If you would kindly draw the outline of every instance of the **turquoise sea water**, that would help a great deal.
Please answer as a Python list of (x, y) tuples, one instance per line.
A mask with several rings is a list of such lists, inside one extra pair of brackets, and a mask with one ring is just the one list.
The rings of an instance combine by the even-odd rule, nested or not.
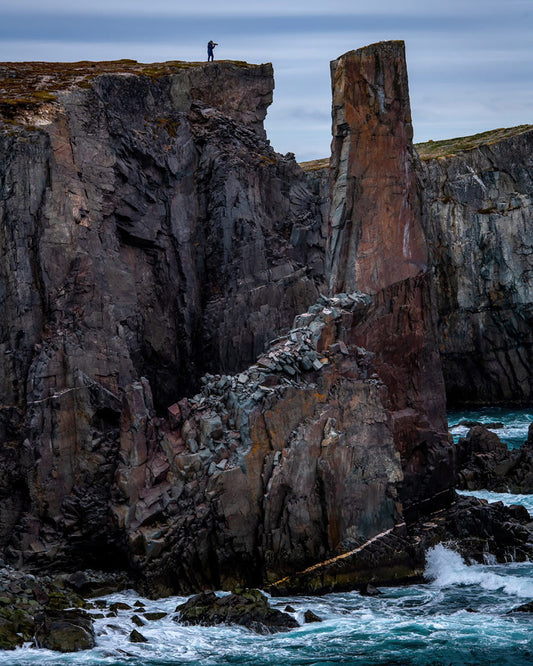
[[(134, 626), (131, 620), (132, 611), (120, 611), (117, 618), (96, 619), (97, 646), (93, 650), (64, 655), (45, 650), (22, 648), (12, 652), (0, 651), (0, 666), (45, 666), (74, 665), (95, 666), (234, 665), (319, 666), (331, 664), (441, 666), (520, 666), (533, 663), (533, 614), (507, 614), (510, 610), (533, 599), (533, 563), (510, 563), (503, 565), (467, 565), (452, 549), (439, 545), (427, 553), (426, 584), (383, 589), (380, 597), (362, 597), (356, 592), (315, 597), (273, 598), (271, 603), (282, 610), (289, 603), (296, 611), (296, 617), (302, 624), (304, 611), (311, 608), (324, 622), (305, 625), (288, 633), (261, 636), (239, 627), (183, 627), (173, 622), (174, 608), (185, 599), (176, 597), (153, 601), (143, 599), (147, 611), (165, 611), (169, 616), (156, 622), (149, 622), (138, 630), (149, 640), (144, 644), (130, 644), (129, 635)], [(533, 514), (533, 496), (479, 492), (469, 494), (508, 504), (521, 503)], [(520, 415), (517, 419), (498, 411), (497, 421), (505, 421), (506, 433), (527, 433), (526, 412), (507, 412)], [(107, 596), (108, 601), (123, 601), (132, 605), (138, 597), (134, 591)], [(481, 420), (480, 416), (493, 419), (492, 412), (463, 413), (457, 419)]]
[[(448, 416), (448, 422), (450, 431), (453, 435), (455, 442), (460, 437), (465, 436), (470, 428), (458, 425), (463, 420), (476, 421), (484, 424), (499, 436), (501, 440), (506, 442), (509, 449), (518, 448), (527, 438), (529, 425), (533, 420), (533, 409), (515, 409), (511, 410), (499, 407), (488, 407), (476, 410), (449, 411)], [(491, 429), (491, 425), (499, 426)], [(499, 427), (500, 423), (504, 427)]]

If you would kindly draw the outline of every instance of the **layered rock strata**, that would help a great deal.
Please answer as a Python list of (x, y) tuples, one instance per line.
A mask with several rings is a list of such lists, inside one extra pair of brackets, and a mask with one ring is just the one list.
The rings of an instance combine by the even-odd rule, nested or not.
[[(144, 572), (151, 593), (173, 589), (186, 590), (214, 584), (223, 588), (278, 579), (336, 553), (344, 552), (404, 520), (396, 489), (402, 478), (400, 459), (393, 442), (389, 416), (381, 398), (386, 389), (372, 369), (372, 355), (348, 344), (348, 332), (364, 318), (369, 305), (368, 297), (356, 294), (325, 298), (295, 320), (295, 327), (245, 372), (233, 377), (217, 375), (206, 377), (202, 392), (171, 407), (169, 423), (158, 426), (149, 419), (149, 394), (140, 383), (129, 395), (132, 416), (129, 429), (124, 427), (121, 442), (121, 463), (117, 470), (114, 513), (130, 541), (136, 567)], [(141, 405), (146, 405), (144, 421), (138, 419)]]
[(88, 565), (131, 570), (147, 595), (270, 584), (273, 589), (341, 589), (375, 580), (403, 582), (421, 574), (423, 540), (413, 525), (453, 501), (453, 448), (447, 438), (443, 386), (435, 333), (435, 296), (416, 183), (403, 43), (389, 42), (346, 54), (332, 65), (334, 100), (332, 207), (328, 233), (327, 268), (330, 294), (315, 301), (324, 276), (324, 180), (305, 176), (290, 156), (281, 157), (270, 149), (261, 126), (273, 87), (270, 67), (231, 63), (143, 66), (136, 63), (97, 64), (90, 75), (79, 65), (67, 66), (50, 94), (37, 64), (2, 68), (4, 90), (28, 76), (35, 94), (3, 106), (1, 244), (9, 261), (0, 267), (0, 341), (6, 361), (0, 370), (1, 407), (0, 543), (11, 562), (36, 569), (77, 569)]
[(438, 332), (444, 374), (449, 404), (530, 402), (532, 395), (532, 352), (533, 295), (531, 289), (533, 246), (532, 228), (533, 210), (533, 127), (526, 126), (438, 144), (425, 144), (420, 147), (422, 159), (421, 170), (427, 234), (431, 245), (431, 258), (437, 286)]
[[(429, 261), (435, 276), (438, 342), (449, 405), (512, 403), (528, 403), (531, 398), (531, 320), (532, 298), (530, 287), (531, 265), (532, 174), (531, 147), (533, 132), (532, 126), (520, 126), (447, 141), (431, 142), (416, 145), (422, 162), (416, 161), (423, 209), (422, 220), (429, 247)], [(329, 170), (324, 161), (302, 164), (313, 183), (328, 178)]]

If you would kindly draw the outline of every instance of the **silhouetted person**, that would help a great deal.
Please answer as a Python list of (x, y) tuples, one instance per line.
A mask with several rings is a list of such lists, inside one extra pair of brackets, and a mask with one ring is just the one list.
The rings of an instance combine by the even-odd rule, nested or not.
[(214, 47), (218, 45), (217, 43), (214, 43), (211, 39), (208, 43), (207, 48), (208, 58), (208, 62), (214, 60)]

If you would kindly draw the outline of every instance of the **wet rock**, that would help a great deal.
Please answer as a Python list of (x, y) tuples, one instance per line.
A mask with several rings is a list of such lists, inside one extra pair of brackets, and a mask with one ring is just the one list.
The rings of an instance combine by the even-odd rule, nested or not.
[(382, 594), (382, 592), (373, 585), (370, 582), (359, 589), (360, 594), (363, 596), (378, 596)]
[(73, 652), (92, 648), (95, 644), (95, 636), (90, 615), (81, 610), (65, 610), (61, 611), (47, 611), (36, 617), (35, 626), (35, 639), (38, 646), (62, 652)]
[(322, 622), (322, 619), (312, 611), (308, 609), (308, 610), (305, 611), (304, 615), (304, 619), (305, 623), (311, 623)]
[(135, 643), (144, 643), (148, 642), (148, 639), (135, 629), (133, 629), (130, 634), (129, 637), (130, 642)]
[(208, 626), (220, 624), (236, 624), (244, 626), (258, 633), (265, 634), (286, 631), (299, 626), (295, 619), (286, 613), (280, 611), (269, 606), (267, 597), (257, 590), (246, 590), (239, 593), (233, 593), (219, 598), (212, 592), (202, 593), (193, 597), (176, 608), (178, 616), (174, 619), (181, 624), (196, 624)]
[(115, 612), (119, 610), (131, 610), (131, 606), (128, 604), (124, 602), (113, 602), (109, 604), (109, 610), (113, 612)]
[(463, 489), (474, 490), (485, 489), (497, 492), (508, 492), (520, 494), (528, 494), (533, 492), (533, 442), (531, 437), (518, 449), (508, 450), (506, 444), (500, 441), (497, 435), (489, 431), (483, 426), (476, 426), (470, 430), (465, 438), (460, 438), (456, 446), (458, 488)]
[(139, 627), (144, 626), (146, 623), (137, 615), (133, 615), (131, 619), (134, 624)]
[(15, 623), (1, 616), (0, 617), (0, 649), (5, 650), (12, 650), (23, 645), (24, 639), (17, 631)]
[(519, 606), (510, 610), (507, 614), (520, 613), (533, 613), (533, 601), (526, 603)]
[(145, 612), (147, 613), (143, 613), (143, 615), (147, 620), (152, 621), (156, 621), (161, 619), (167, 616), (169, 614), (165, 612)]
[(500, 563), (512, 561), (529, 561), (533, 556), (533, 534), (531, 516), (518, 513), (501, 502), (491, 503), (476, 498), (460, 496), (447, 510), (434, 515), (424, 522), (420, 521), (410, 527), (412, 538), (417, 540), (425, 550), (439, 543), (451, 543), (456, 550), (461, 553), (466, 562), (477, 562), (483, 564), (494, 560)]

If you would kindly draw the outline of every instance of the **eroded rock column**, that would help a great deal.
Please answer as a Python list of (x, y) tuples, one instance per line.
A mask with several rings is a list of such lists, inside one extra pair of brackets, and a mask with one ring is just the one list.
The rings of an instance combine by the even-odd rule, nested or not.
[(366, 318), (351, 330), (350, 343), (366, 348), (375, 354), (374, 364), (379, 378), (385, 385), (383, 400), (389, 411), (395, 444), (401, 455), (404, 475), (402, 501), (407, 518), (440, 506), (448, 501), (452, 482), (452, 450), (447, 441), (444, 386), (435, 335), (433, 282), (427, 268), (427, 246), (422, 227), (414, 164), (407, 72), (403, 41), (376, 44), (345, 54), (332, 63), (333, 110), (332, 181), (327, 260), (330, 293), (359, 290), (372, 295), (373, 303)]
[(427, 250), (418, 212), (415, 174), (413, 165), (412, 130), (404, 42), (395, 41), (376, 44), (345, 54), (330, 64), (333, 90), (332, 195), (329, 231), (328, 264), (331, 292), (360, 290), (371, 294), (397, 282), (417, 275), (426, 269)]

